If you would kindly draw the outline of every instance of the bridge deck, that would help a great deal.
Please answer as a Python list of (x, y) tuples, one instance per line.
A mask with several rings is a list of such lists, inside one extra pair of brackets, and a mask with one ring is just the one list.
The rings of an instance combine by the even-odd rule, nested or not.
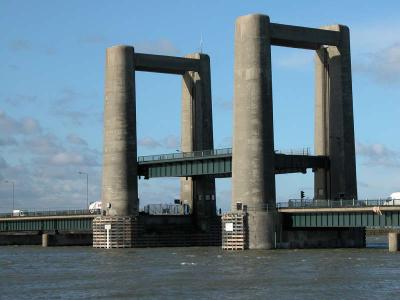
[[(186, 153), (178, 153), (148, 156), (143, 156), (138, 158), (138, 174), (146, 179), (154, 177), (186, 177), (207, 175), (217, 177), (231, 177), (232, 171), (232, 149), (217, 149), (213, 150), (209, 150)], [(306, 173), (307, 168), (329, 168), (329, 159), (324, 156), (312, 156), (306, 151), (288, 154), (275, 153), (275, 170), (276, 174), (291, 173), (298, 173), (296, 172)]]
[[(278, 212), (282, 217), (284, 228), (299, 228), (308, 227), (312, 228), (329, 227), (363, 227), (386, 228), (400, 228), (400, 204), (391, 200), (300, 200), (291, 200), (286, 203), (278, 203)], [(20, 216), (0, 215), (0, 232), (25, 232), (29, 231), (38, 232), (54, 231), (67, 232), (91, 232), (93, 218), (99, 215), (99, 211), (94, 213), (89, 211), (70, 210), (68, 211), (24, 212), (27, 216)], [(173, 216), (157, 216), (160, 218)], [(82, 211), (87, 213), (82, 215)]]

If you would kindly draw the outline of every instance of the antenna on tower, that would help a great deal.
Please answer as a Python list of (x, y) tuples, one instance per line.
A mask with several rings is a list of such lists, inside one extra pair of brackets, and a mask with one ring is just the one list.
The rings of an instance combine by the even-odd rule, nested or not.
[(199, 48), (200, 52), (201, 53), (202, 53), (203, 47), (203, 37), (201, 32), (200, 43), (200, 50)]

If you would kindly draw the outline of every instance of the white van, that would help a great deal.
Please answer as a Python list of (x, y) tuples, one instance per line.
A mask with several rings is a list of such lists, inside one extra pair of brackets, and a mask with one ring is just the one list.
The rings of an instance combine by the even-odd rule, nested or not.
[(15, 208), (12, 212), (12, 216), (15, 217), (20, 216), (24, 216), (24, 211), (22, 210), (15, 210)]
[(389, 198), (385, 201), (384, 205), (393, 206), (400, 206), (400, 192), (394, 192), (396, 193), (392, 193)]

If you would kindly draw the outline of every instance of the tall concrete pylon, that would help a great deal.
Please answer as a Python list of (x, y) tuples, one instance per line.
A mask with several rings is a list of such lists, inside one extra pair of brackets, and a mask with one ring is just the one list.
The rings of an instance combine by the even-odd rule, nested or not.
[(315, 62), (315, 85), (316, 89), (315, 106), (315, 155), (321, 155), (328, 156), (330, 160), (330, 168), (326, 170), (316, 170), (315, 175), (315, 199), (357, 199), (357, 189), (353, 109), (350, 43), (349, 27), (341, 25), (322, 26), (322, 29), (340, 32), (339, 44), (335, 46), (324, 46), (316, 51)]
[(232, 210), (236, 211), (236, 202), (241, 202), (248, 208), (248, 225), (249, 249), (269, 249), (274, 248), (274, 233), (276, 213), (275, 206), (275, 185), (273, 115), (271, 61), (270, 21), (268, 16), (256, 14), (239, 17), (236, 21), (235, 36), (234, 92), (234, 119), (232, 165)]
[(106, 52), (104, 116), (104, 134), (102, 196), (102, 207), (108, 216), (128, 216), (137, 214), (138, 210), (137, 154), (136, 113), (136, 109), (134, 59), (134, 47), (120, 45), (108, 48)]
[[(213, 149), (213, 133), (212, 110), (211, 87), (210, 58), (207, 54), (193, 53), (185, 57), (200, 60), (200, 69), (198, 72), (192, 71), (185, 72), (182, 79), (182, 104), (181, 127), (181, 152), (189, 152)], [(206, 176), (198, 176), (189, 178), (181, 178), (181, 200), (186, 203), (191, 207), (193, 215), (199, 220), (200, 226), (205, 227), (201, 220), (205, 218), (215, 216), (216, 209), (215, 192), (215, 178)]]

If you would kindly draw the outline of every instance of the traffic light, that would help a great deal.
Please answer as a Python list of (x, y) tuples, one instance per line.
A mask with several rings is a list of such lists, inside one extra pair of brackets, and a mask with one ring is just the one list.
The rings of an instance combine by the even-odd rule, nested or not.
[(304, 199), (305, 195), (304, 191), (301, 191), (300, 193), (301, 199)]

